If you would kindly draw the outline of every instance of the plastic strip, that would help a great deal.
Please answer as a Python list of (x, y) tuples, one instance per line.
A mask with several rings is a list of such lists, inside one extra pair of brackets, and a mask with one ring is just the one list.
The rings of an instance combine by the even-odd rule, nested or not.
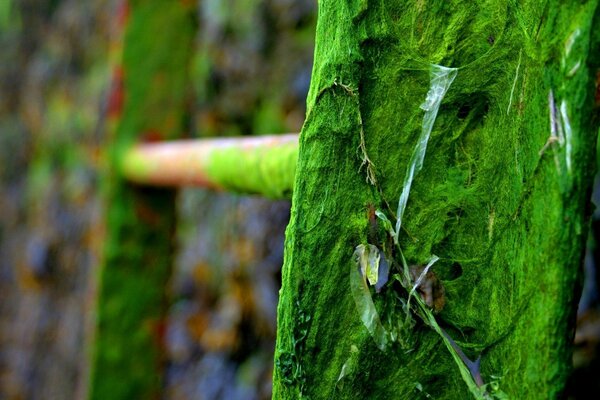
[(340, 386), (341, 380), (350, 375), (354, 373), (357, 367), (359, 351), (356, 345), (351, 345), (350, 351), (350, 355), (342, 367), (336, 383), (337, 386)]
[(558, 138), (557, 131), (558, 131), (557, 126), (556, 109), (554, 95), (552, 90), (550, 90), (548, 96), (549, 109), (550, 121), (551, 134), (551, 138)]
[(379, 267), (381, 258), (379, 249), (375, 246), (370, 244), (366, 245), (361, 244), (355, 248), (354, 256), (357, 263), (359, 264), (362, 277), (367, 279), (370, 286), (376, 285), (379, 279)]
[[(369, 247), (363, 245), (357, 246), (353, 255), (353, 261), (350, 272), (350, 281), (351, 293), (361, 320), (373, 338), (378, 348), (382, 351), (386, 349), (388, 342), (388, 334), (386, 330), (383, 326), (372, 299), (371, 294), (364, 275), (362, 273), (361, 260), (368, 259), (368, 255), (365, 255), (365, 249)], [(376, 247), (371, 245), (368, 246)]]
[(568, 104), (563, 100), (560, 105), (560, 108), (557, 107), (553, 92), (551, 89), (548, 95), (550, 126), (550, 136), (538, 155), (542, 156), (548, 147), (557, 142), (561, 148), (565, 147), (565, 161), (563, 165), (559, 158), (555, 147), (554, 150), (554, 156), (556, 167), (560, 172), (562, 165), (566, 166), (567, 173), (571, 174), (572, 170), (572, 140), (573, 136), (572, 129), (568, 115)]
[[(575, 75), (582, 65), (582, 60), (578, 59), (574, 64), (573, 61), (574, 61), (571, 57), (572, 51), (577, 40), (581, 34), (581, 30), (577, 27), (571, 34), (566, 41), (564, 47), (564, 52), (563, 56), (561, 60), (561, 66), (567, 78), (571, 78)], [(578, 54), (578, 52), (574, 50), (573, 54)]]
[(565, 43), (565, 55), (567, 58), (570, 54), (574, 44), (576, 40), (581, 34), (581, 30), (578, 28), (576, 28), (569, 37)]
[(458, 69), (454, 68), (450, 68), (434, 64), (432, 64), (430, 71), (430, 88), (427, 94), (425, 102), (419, 107), (425, 111), (422, 124), (422, 131), (417, 144), (414, 149), (404, 181), (403, 188), (399, 201), (397, 215), (394, 240), (398, 245), (398, 237), (402, 223), (402, 218), (405, 210), (414, 176), (421, 170), (431, 132), (442, 101), (448, 89), (456, 77)]
[(568, 114), (566, 101), (565, 103), (564, 99), (561, 103), (560, 109), (562, 122), (565, 138), (565, 156), (567, 169), (570, 175), (571, 171), (572, 138), (572, 130)]
[[(562, 125), (560, 122), (561, 117), (557, 112), (557, 110), (553, 91), (551, 89), (548, 94), (549, 115), (550, 119), (550, 136), (542, 148), (539, 152), (540, 157), (545, 153), (546, 149), (554, 143), (559, 143), (560, 146), (563, 146), (564, 142), (564, 134)], [(556, 166), (559, 171), (560, 169), (560, 163), (556, 151), (554, 151), (554, 157)]]

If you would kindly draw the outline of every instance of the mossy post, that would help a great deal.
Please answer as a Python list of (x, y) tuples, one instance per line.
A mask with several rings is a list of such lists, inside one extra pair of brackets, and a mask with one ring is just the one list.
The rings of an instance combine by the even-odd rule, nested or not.
[[(406, 399), (410, 398), (467, 399), (471, 394), (442, 336), (418, 319), (415, 326), (380, 350), (360, 318), (350, 284), (355, 247), (369, 243), (385, 251), (395, 275), (402, 258), (373, 212), (378, 209), (393, 220), (413, 152), (434, 99), (443, 96), (421, 170), (415, 173), (398, 240), (408, 264), (426, 264), (434, 254), (441, 258), (432, 268), (445, 289), (445, 306), (435, 319), (472, 361), (481, 356), (481, 374), (489, 396), (496, 386), (512, 399), (558, 399), (569, 371), (574, 318), (579, 289), (582, 254), (588, 226), (590, 187), (595, 168), (598, 104), (596, 76), (600, 59), (597, 0), (564, 2), (556, 0), (518, 2), (510, 0), (468, 2), (456, 0), (406, 1), (321, 0), (319, 6), (315, 59), (306, 119), (301, 136), (291, 220), (287, 232), (275, 360), (274, 399), (310, 398), (337, 399)], [(401, 306), (405, 292), (392, 278), (380, 293), (370, 292), (384, 327), (406, 318)], [(431, 73), (440, 69), (431, 64), (457, 68), (457, 74), (444, 96)]]
[(166, 306), (165, 288), (172, 267), (175, 194), (174, 190), (143, 188), (127, 183), (120, 174), (119, 167), (122, 156), (134, 143), (146, 140), (164, 140), (178, 137), (184, 129), (185, 111), (189, 96), (188, 66), (191, 58), (195, 31), (194, 2), (163, 0), (129, 1), (123, 48), (122, 64), (117, 75), (122, 77), (122, 83), (114, 85), (119, 91), (111, 96), (110, 117), (117, 119), (115, 132), (110, 139), (109, 157), (110, 163), (104, 185), (107, 221), (97, 309), (97, 327), (93, 349), (93, 362), (89, 398), (101, 400), (160, 398), (162, 385), (162, 336)]

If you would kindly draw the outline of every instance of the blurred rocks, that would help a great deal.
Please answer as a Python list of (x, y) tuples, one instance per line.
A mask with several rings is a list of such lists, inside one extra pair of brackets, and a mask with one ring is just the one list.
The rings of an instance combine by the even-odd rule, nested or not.
[(96, 177), (98, 166), (90, 154), (97, 151), (98, 143), (93, 135), (98, 124), (100, 103), (108, 72), (107, 47), (108, 29), (105, 23), (112, 11), (112, 1), (78, 1), (6, 0), (2, 8), (11, 12), (0, 28), (0, 41), (3, 55), (0, 62), (0, 399), (81, 399), (85, 388), (87, 362), (84, 344), (89, 331), (93, 291), (92, 268), (97, 265), (97, 251), (102, 232)]
[[(271, 379), (275, 333), (277, 300), (283, 249), (284, 230), (289, 216), (289, 202), (281, 201), (275, 202), (259, 198), (241, 197), (193, 189), (182, 190), (180, 201), (179, 252), (176, 271), (171, 286), (175, 297), (180, 299), (172, 307), (167, 338), (170, 361), (167, 371), (167, 397), (171, 399), (221, 399), (225, 398), (256, 399), (270, 398)], [(206, 374), (203, 364), (212, 359), (223, 370), (218, 374)], [(195, 388), (206, 391), (196, 397), (185, 397), (194, 392)]]

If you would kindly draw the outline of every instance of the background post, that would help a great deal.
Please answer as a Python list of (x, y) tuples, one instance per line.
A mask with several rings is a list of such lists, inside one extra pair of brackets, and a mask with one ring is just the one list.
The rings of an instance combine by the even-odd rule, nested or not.
[(165, 289), (172, 268), (175, 213), (175, 191), (171, 189), (142, 188), (126, 182), (121, 175), (120, 164), (124, 152), (137, 142), (173, 139), (180, 136), (185, 127), (186, 111), (189, 98), (189, 68), (195, 32), (195, 2), (155, 0), (130, 1), (127, 16), (121, 66), (119, 70), (117, 86), (120, 91), (110, 108), (111, 118), (116, 118), (116, 128), (108, 143), (109, 165), (104, 181), (107, 220), (102, 268), (100, 272), (99, 295), (97, 310), (97, 328), (93, 350), (93, 362), (90, 393), (91, 399), (148, 399), (160, 397), (162, 382), (162, 345), (164, 326), (164, 316), (167, 307)]

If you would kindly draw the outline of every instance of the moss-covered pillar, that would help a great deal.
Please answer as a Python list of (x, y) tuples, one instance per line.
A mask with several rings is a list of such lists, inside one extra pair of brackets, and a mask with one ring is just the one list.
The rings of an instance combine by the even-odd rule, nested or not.
[[(513, 399), (557, 399), (568, 374), (582, 253), (588, 227), (590, 183), (594, 172), (598, 104), (596, 75), (600, 58), (597, 0), (564, 2), (556, 0), (516, 2), (509, 0), (343, 1), (321, 0), (319, 6), (315, 59), (306, 120), (301, 136), (291, 219), (287, 232), (274, 373), (274, 398), (399, 399), (419, 398), (460, 399), (506, 394)], [(414, 298), (409, 320), (406, 316), (408, 277), (415, 280), (434, 256), (439, 257)], [(379, 290), (363, 277), (358, 267), (382, 273), (386, 264), (391, 270), (386, 284)], [(410, 185), (401, 224), (397, 223), (400, 194)], [(420, 308), (428, 302), (438, 313)], [(401, 254), (406, 257), (406, 275)]]
[(113, 118), (117, 115), (116, 129), (109, 142), (109, 170), (104, 178), (104, 187), (106, 206), (106, 235), (100, 281), (90, 394), (90, 398), (101, 400), (160, 398), (162, 382), (162, 344), (166, 306), (165, 287), (170, 274), (173, 257), (174, 202), (175, 194), (173, 190), (142, 188), (128, 183), (120, 176), (119, 165), (124, 152), (138, 141), (163, 140), (179, 137), (184, 128), (185, 111), (189, 96), (188, 66), (191, 56), (195, 31), (194, 2), (162, 0), (129, 1), (129, 6), (120, 73), (122, 80), (111, 98), (110, 112)]

